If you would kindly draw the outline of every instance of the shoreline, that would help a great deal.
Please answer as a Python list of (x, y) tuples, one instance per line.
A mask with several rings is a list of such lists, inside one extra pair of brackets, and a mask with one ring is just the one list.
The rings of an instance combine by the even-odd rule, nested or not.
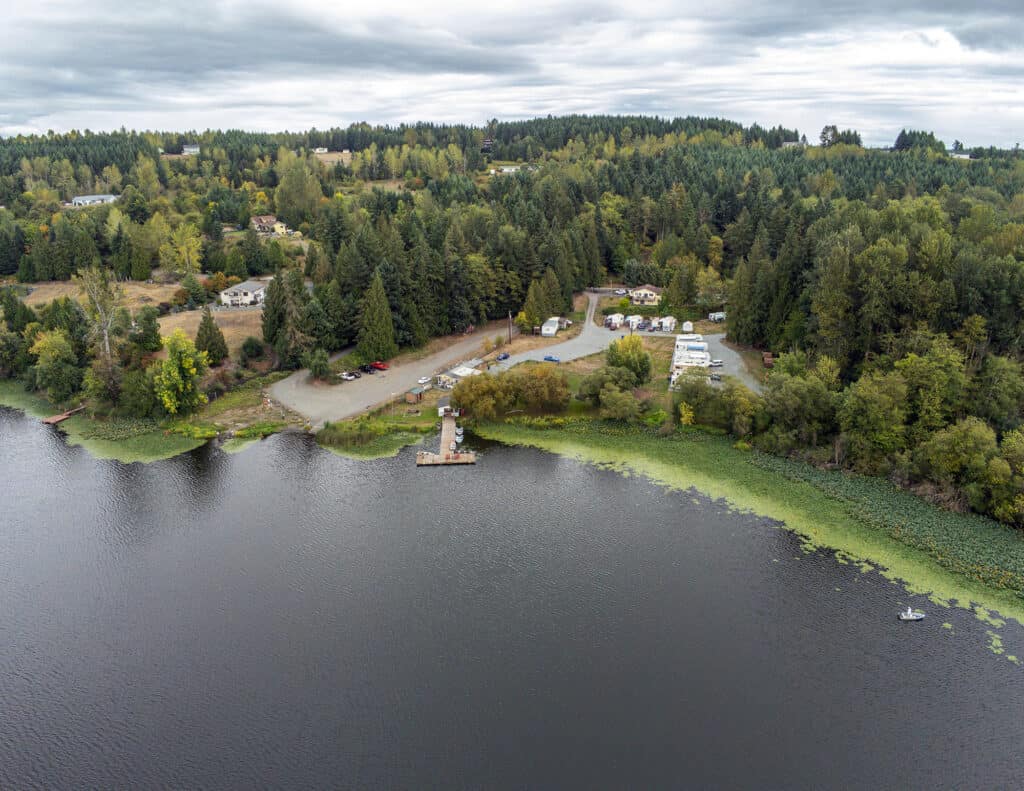
[[(477, 425), (472, 431), (482, 438), (507, 445), (531, 447), (623, 474), (638, 474), (669, 490), (698, 492), (733, 508), (775, 520), (779, 527), (798, 535), (806, 548), (831, 550), (840, 562), (858, 564), (864, 572), (873, 570), (913, 594), (927, 595), (935, 605), (964, 609), (997, 630), (1009, 619), (1024, 626), (1024, 593), (1008, 584), (1001, 587), (967, 575), (953, 561), (906, 530), (887, 528), (874, 514), (888, 505), (870, 500), (886, 482), (818, 471), (808, 466), (735, 448), (727, 439), (696, 430), (661, 437), (641, 428), (583, 420), (556, 427), (533, 427), (511, 422)], [(56, 426), (69, 445), (78, 445), (96, 458), (147, 463), (174, 457), (207, 444), (214, 437), (190, 437), (158, 427), (119, 440), (90, 436), (91, 417), (76, 416)], [(359, 461), (393, 457), (406, 447), (424, 441), (425, 434), (397, 420), (372, 441), (360, 446), (340, 447), (317, 441), (323, 450)], [(981, 517), (945, 512), (895, 488), (895, 496), (909, 498), (917, 507), (961, 523), (971, 547), (971, 526), (1000, 532), (1012, 541), (1024, 559), (1024, 536)], [(40, 396), (24, 391), (18, 383), (0, 381), (0, 404), (39, 419), (56, 409)], [(238, 453), (267, 435), (247, 435), (243, 428), (238, 438), (229, 434), (219, 446), (226, 453)], [(845, 495), (835, 483), (868, 483), (860, 498)], [(1007, 582), (1019, 582), (1019, 575), (1006, 570)], [(1018, 662), (1017, 655), (1005, 654), (1010, 661)], [(1017, 650), (1024, 657), (1024, 644)], [(984, 544), (981, 534), (975, 543)], [(1007, 652), (1001, 644), (997, 653)]]
[[(1000, 589), (946, 567), (926, 552), (870, 523), (854, 502), (800, 478), (786, 476), (779, 470), (757, 464), (751, 452), (735, 449), (726, 439), (698, 432), (661, 437), (635, 429), (586, 424), (563, 428), (535, 428), (506, 424), (484, 424), (473, 429), (479, 437), (508, 445), (532, 447), (623, 474), (638, 474), (669, 490), (698, 492), (713, 499), (724, 501), (731, 508), (775, 520), (779, 527), (800, 536), (806, 549), (830, 549), (840, 562), (859, 564), (863, 572), (874, 571), (913, 594), (926, 595), (936, 606), (963, 608), (997, 631), (1010, 619), (1024, 626), (1024, 598), (1014, 590)], [(992, 650), (1019, 664), (1017, 656), (1001, 644)], [(952, 513), (967, 524), (975, 519)], [(1016, 653), (1024, 657), (1023, 645), (1015, 647)], [(1019, 544), (1024, 555), (1024, 535)], [(938, 512), (938, 507), (922, 504)]]

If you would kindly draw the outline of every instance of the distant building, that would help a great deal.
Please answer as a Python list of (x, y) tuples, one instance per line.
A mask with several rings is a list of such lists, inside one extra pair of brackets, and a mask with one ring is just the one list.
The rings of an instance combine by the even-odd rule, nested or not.
[(182, 146), (182, 154), (185, 156), (198, 156), (200, 152), (200, 146), (197, 144), (187, 144)]
[(949, 156), (954, 159), (965, 160), (969, 160), (972, 158), (968, 152), (957, 151), (959, 152), (949, 152)]
[(328, 148), (324, 147), (316, 147), (312, 150), (314, 154), (328, 154)]
[(631, 290), (629, 294), (631, 300), (634, 305), (651, 306), (655, 306), (660, 303), (662, 290), (663, 289), (647, 284)]
[(288, 233), (288, 227), (274, 215), (258, 215), (252, 217), (250, 221), (251, 227), (259, 233), (276, 234), (283, 235)]
[(220, 300), (223, 305), (236, 307), (262, 304), (265, 296), (267, 283), (263, 281), (247, 280), (220, 292)]
[(801, 148), (805, 147), (803, 143), (799, 141), (784, 141), (782, 144), (782, 149)]
[(86, 195), (73, 197), (71, 203), (75, 206), (88, 206), (114, 203), (119, 197), (111, 194), (98, 194), (96, 195)]

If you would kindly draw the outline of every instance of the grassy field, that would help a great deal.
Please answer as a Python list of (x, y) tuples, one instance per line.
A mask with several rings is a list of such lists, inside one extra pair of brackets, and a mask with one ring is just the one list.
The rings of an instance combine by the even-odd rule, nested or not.
[(315, 153), (314, 156), (321, 162), (331, 168), (340, 161), (347, 167), (351, 165), (352, 157), (351, 152), (330, 151), (326, 153)]
[[(985, 518), (945, 512), (883, 481), (835, 472), (823, 472), (801, 464), (736, 449), (727, 439), (693, 430), (659, 438), (653, 431), (596, 421), (571, 421), (562, 429), (541, 429), (505, 424), (479, 426), (475, 431), (484, 437), (512, 444), (528, 445), (593, 464), (643, 475), (671, 489), (686, 490), (693, 488), (738, 509), (781, 521), (784, 527), (801, 536), (807, 548), (831, 548), (842, 562), (859, 562), (864, 570), (875, 570), (914, 593), (928, 594), (937, 605), (962, 607), (998, 629), (1007, 617), (1024, 624), (1024, 535)], [(1005, 655), (1014, 661), (1024, 645)]]
[[(237, 359), (244, 340), (251, 335), (262, 339), (262, 310), (246, 309), (226, 310), (213, 311), (213, 318), (223, 333), (231, 356)], [(202, 315), (201, 309), (169, 314), (159, 319), (161, 334), (165, 336), (169, 335), (176, 329), (182, 329), (188, 337), (194, 340)]]
[[(120, 284), (126, 293), (126, 307), (134, 311), (146, 305), (155, 306), (161, 302), (169, 302), (179, 286), (175, 284), (148, 283), (136, 281), (129, 281)], [(24, 298), (24, 302), (31, 307), (51, 301), (56, 298), (66, 296), (77, 299), (81, 294), (78, 285), (72, 281), (31, 283), (27, 284), (33, 291)]]

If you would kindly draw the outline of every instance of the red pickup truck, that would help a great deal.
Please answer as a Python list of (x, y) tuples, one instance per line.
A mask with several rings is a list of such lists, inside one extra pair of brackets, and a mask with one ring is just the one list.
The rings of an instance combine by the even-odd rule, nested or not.
[(384, 370), (388, 370), (389, 366), (388, 364), (380, 361), (375, 361), (369, 364), (371, 367), (377, 370), (383, 371)]

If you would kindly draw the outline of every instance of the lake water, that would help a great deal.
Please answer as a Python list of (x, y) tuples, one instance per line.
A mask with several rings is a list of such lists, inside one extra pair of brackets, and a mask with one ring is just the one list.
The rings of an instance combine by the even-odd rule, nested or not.
[[(987, 649), (986, 626), (964, 611), (944, 611), (823, 552), (805, 554), (790, 533), (693, 494), (669, 493), (647, 482), (528, 449), (486, 447), (476, 468), (415, 469), (413, 448), (393, 459), (361, 462), (335, 457), (300, 435), (274, 437), (233, 456), (211, 447), (150, 466), (96, 460), (37, 422), (0, 407), (0, 788), (132, 787), (591, 788), (1012, 788), (1024, 784), (1024, 671)], [(932, 616), (920, 624), (899, 624), (894, 612), (907, 603), (926, 606)]]

